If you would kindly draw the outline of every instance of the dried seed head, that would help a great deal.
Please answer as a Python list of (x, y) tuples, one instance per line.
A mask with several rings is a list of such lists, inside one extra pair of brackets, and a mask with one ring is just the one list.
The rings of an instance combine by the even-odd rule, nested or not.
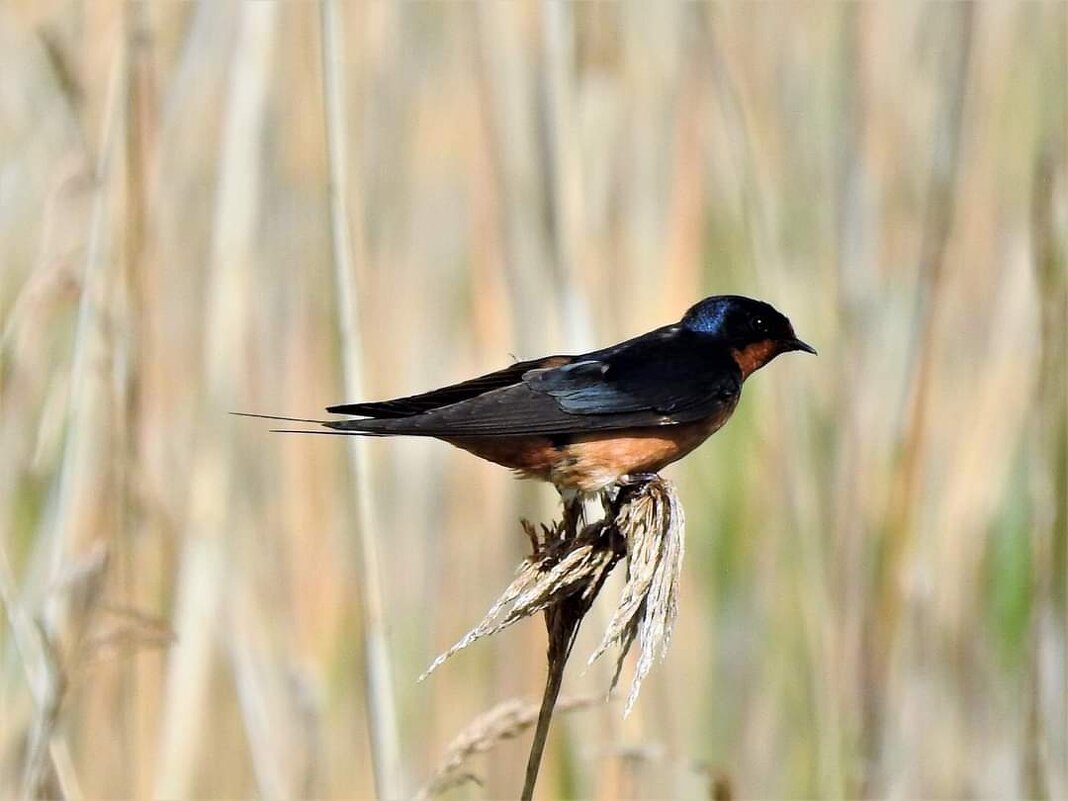
[[(421, 801), (438, 796), (451, 788), (468, 781), (480, 783), (476, 775), (461, 769), (472, 756), (489, 751), (500, 742), (518, 737), (537, 722), (539, 711), (539, 704), (513, 698), (500, 703), (474, 720), (455, 737), (446, 750), (429, 782), (417, 793), (416, 800)], [(587, 708), (604, 702), (603, 696), (587, 697), (561, 698), (556, 707), (557, 711), (564, 712)]]
[(658, 655), (661, 659), (666, 653), (677, 612), (679, 586), (684, 552), (684, 514), (673, 484), (657, 478), (631, 488), (624, 488), (617, 502), (614, 523), (627, 545), (627, 579), (615, 611), (600, 645), (589, 659), (590, 664), (604, 653), (611, 644), (618, 644), (620, 648), (613, 684), (618, 680), (623, 661), (634, 639), (638, 637), (640, 653), (623, 715), (628, 715), (637, 697), (642, 682)]
[(452, 655), (482, 638), (493, 635), (521, 619), (539, 612), (572, 596), (591, 602), (622, 552), (603, 520), (587, 526), (576, 536), (566, 536), (562, 522), (550, 527), (542, 526), (540, 532), (527, 521), (523, 521), (524, 530), (531, 539), (534, 553), (519, 566), (516, 576), (501, 596), (489, 609), (481, 622), (454, 645), (435, 659), (419, 680), (423, 680)]
[[(513, 581), (486, 614), (482, 621), (447, 651), (437, 657), (420, 679), (424, 679), (450, 657), (478, 640), (498, 632), (517, 621), (560, 604), (568, 599), (581, 601), (575, 609), (584, 614), (622, 554), (627, 554), (627, 580), (602, 642), (589, 661), (597, 659), (614, 643), (621, 647), (612, 687), (617, 682), (623, 660), (636, 637), (641, 651), (624, 712), (628, 715), (655, 657), (665, 654), (677, 612), (678, 591), (684, 548), (684, 515), (673, 484), (657, 477), (643, 483), (625, 486), (606, 502), (606, 518), (586, 525), (578, 533), (576, 515), (550, 526), (536, 527), (527, 521), (521, 521), (534, 551), (519, 567)], [(578, 621), (566, 628), (573, 632), (577, 627)]]

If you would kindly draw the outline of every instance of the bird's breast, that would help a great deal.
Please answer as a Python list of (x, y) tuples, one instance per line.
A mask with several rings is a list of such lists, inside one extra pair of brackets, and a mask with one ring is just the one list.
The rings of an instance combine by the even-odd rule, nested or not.
[(728, 412), (693, 422), (655, 428), (581, 435), (563, 449), (562, 458), (555, 463), (549, 478), (558, 488), (576, 489), (582, 492), (596, 492), (630, 474), (657, 472), (691, 452), (720, 427), (729, 416)]

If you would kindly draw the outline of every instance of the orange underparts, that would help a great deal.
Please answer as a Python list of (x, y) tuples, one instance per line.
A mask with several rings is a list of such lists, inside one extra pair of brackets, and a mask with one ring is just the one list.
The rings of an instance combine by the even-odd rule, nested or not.
[(704, 420), (674, 425), (573, 435), (558, 444), (548, 437), (448, 438), (448, 442), (480, 457), (515, 470), (522, 476), (551, 482), (559, 489), (577, 490), (586, 493), (596, 492), (628, 474), (655, 472), (688, 454), (721, 426), (730, 415), (732, 408)]

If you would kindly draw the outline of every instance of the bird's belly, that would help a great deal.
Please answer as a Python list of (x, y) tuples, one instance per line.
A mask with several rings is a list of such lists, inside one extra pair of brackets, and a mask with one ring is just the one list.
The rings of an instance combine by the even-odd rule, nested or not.
[(582, 435), (566, 447), (562, 458), (554, 465), (550, 480), (560, 488), (576, 489), (586, 493), (598, 491), (629, 474), (656, 472), (691, 452), (722, 424), (722, 420), (704, 420), (695, 422), (631, 432), (610, 432), (594, 435)]
[(549, 481), (553, 465), (562, 458), (562, 447), (547, 436), (533, 436), (481, 437), (449, 438), (444, 440), (479, 457), (516, 471), (526, 478), (534, 478)]
[(553, 483), (558, 488), (590, 493), (600, 490), (628, 474), (655, 472), (688, 454), (721, 426), (729, 417), (729, 413), (689, 423), (623, 431), (619, 430), (573, 435), (564, 439), (544, 437), (449, 438), (449, 442), (480, 457), (517, 471), (524, 477), (535, 478)]

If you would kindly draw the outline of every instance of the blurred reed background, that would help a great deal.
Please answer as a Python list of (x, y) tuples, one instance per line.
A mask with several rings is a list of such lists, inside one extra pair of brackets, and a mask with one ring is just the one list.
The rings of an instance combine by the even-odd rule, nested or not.
[[(556, 496), (436, 442), (372, 440), (352, 462), (344, 440), (269, 434), (266, 425), (227, 416), (231, 409), (312, 416), (330, 402), (410, 393), (547, 352), (584, 350), (672, 320), (701, 295), (736, 292), (770, 300), (821, 355), (785, 358), (753, 379), (731, 424), (669, 475), (679, 482), (688, 517), (688, 559), (676, 638), (626, 722), (617, 703), (561, 714), (551, 735), (540, 797), (1068, 797), (1068, 471), (1066, 310), (1068, 6), (1058, 2), (953, 4), (344, 3), (333, 9), (307, 3), (134, 4), (15, 0), (0, 7), (0, 599), (0, 793), (84, 797), (371, 797), (373, 751), (393, 793), (413, 794), (469, 721), (510, 697), (537, 700), (544, 672), (544, 627), (533, 620), (460, 655), (422, 685), (414, 681), (431, 659), (478, 620), (527, 549), (517, 517), (552, 517)], [(484, 783), (450, 790), (453, 798), (514, 797), (521, 782), (529, 731), (470, 762)], [(606, 668), (579, 669), (601, 633), (604, 611), (588, 620), (563, 691), (572, 698), (604, 689)], [(334, 92), (334, 150), (326, 148), (329, 92)], [(323, 60), (324, 29), (338, 50)]]

